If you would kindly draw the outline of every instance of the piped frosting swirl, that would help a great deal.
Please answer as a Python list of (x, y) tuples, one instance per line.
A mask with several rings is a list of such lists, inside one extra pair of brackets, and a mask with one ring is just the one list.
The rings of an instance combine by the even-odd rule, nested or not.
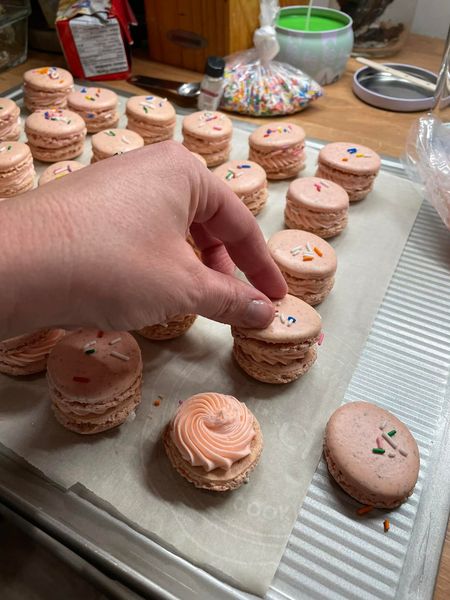
[(250, 454), (251, 450), (250, 445), (256, 434), (253, 425), (253, 416), (244, 403), (240, 402), (232, 396), (209, 392), (195, 395), (182, 403), (173, 419), (171, 433), (173, 442), (183, 458), (193, 466), (202, 466), (207, 473), (217, 468), (228, 470), (234, 463)]

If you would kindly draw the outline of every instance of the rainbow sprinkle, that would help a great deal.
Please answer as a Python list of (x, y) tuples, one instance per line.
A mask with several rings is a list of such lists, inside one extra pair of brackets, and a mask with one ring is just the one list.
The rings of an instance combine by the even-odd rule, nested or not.
[(289, 327), (293, 324), (295, 324), (297, 320), (296, 318), (292, 316), (288, 316), (287, 319), (287, 326)]
[(120, 342), (122, 338), (120, 337), (118, 337), (114, 339), (109, 342), (109, 345), (114, 345)]
[(128, 361), (129, 360), (129, 356), (126, 355), (119, 352), (113, 351), (110, 354), (115, 357), (119, 359), (124, 361)]
[(372, 511), (374, 508), (373, 506), (367, 505), (368, 506), (363, 506), (359, 508), (356, 512), (359, 516), (364, 515)]
[(324, 334), (322, 331), (321, 334), (320, 334), (317, 342), (318, 346), (321, 346), (323, 342), (324, 338)]
[(73, 381), (83, 383), (89, 383), (90, 381), (90, 379), (86, 377), (78, 376), (73, 376)]
[(390, 523), (389, 519), (385, 519), (383, 522), (384, 532), (387, 533), (389, 531), (390, 527)]
[(397, 445), (387, 433), (383, 431), (382, 436), (391, 446), (394, 450), (397, 448)]
[(391, 430), (391, 431), (386, 434), (391, 437), (395, 435), (396, 434), (396, 430), (395, 429)]
[(106, 130), (105, 135), (111, 136), (114, 136), (115, 138), (116, 134), (116, 133), (111, 130), (107, 131)]
[(352, 148), (348, 148), (347, 151), (350, 154), (356, 154), (357, 152), (357, 148), (353, 147)]
[(85, 354), (89, 355), (94, 353), (96, 352), (95, 348), (90, 348), (86, 350), (85, 349)]
[(319, 192), (321, 191), (321, 185), (317, 183), (314, 183), (314, 186), (318, 193)]
[(374, 454), (384, 454), (385, 452), (386, 451), (382, 448), (373, 448), (372, 451)]

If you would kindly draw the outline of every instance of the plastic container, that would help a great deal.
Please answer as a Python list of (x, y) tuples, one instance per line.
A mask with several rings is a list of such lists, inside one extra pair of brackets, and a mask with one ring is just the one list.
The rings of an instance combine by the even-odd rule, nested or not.
[(0, 71), (17, 65), (24, 62), (27, 58), (28, 38), (28, 17), (31, 12), (29, 0), (5, 0), (0, 3)]

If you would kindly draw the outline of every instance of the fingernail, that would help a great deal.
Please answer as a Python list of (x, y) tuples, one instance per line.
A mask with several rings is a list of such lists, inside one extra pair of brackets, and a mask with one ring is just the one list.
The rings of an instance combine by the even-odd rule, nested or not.
[(265, 328), (270, 324), (274, 316), (274, 309), (272, 304), (259, 300), (254, 300), (248, 303), (246, 310), (242, 318), (242, 327), (261, 328)]

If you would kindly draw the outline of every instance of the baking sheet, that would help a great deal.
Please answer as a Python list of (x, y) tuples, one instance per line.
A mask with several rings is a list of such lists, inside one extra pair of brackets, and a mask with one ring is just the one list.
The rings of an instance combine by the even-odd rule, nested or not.
[[(336, 285), (331, 295), (318, 309), (324, 319), (325, 341), (314, 369), (300, 381), (282, 388), (252, 382), (230, 360), (231, 337), (226, 326), (200, 319), (183, 339), (158, 344), (141, 339), (145, 364), (144, 400), (134, 420), (119, 430), (94, 438), (81, 438), (64, 430), (54, 422), (49, 410), (45, 382), (42, 378), (17, 382), (5, 377), (0, 378), (0, 441), (61, 485), (69, 487), (77, 483), (167, 546), (205, 568), (244, 589), (263, 595), (269, 586), (319, 458), (323, 428), (329, 413), (340, 404), (371, 324), (386, 289), (419, 207), (420, 199), (408, 182), (388, 173), (381, 173), (372, 196), (351, 208), (350, 227), (332, 243), (337, 249), (339, 262)], [(265, 436), (265, 450), (260, 464), (248, 484), (232, 494), (217, 496), (196, 490), (172, 471), (161, 449), (159, 434), (163, 424), (171, 417), (179, 399), (205, 389), (233, 393), (248, 403), (260, 422)], [(283, 227), (282, 214), (287, 183), (271, 184), (269, 205), (258, 220), (267, 236)], [(247, 157), (247, 132), (235, 129), (233, 158)], [(313, 174), (317, 151), (309, 148), (306, 175)], [(165, 396), (160, 406), (152, 406), (157, 395)]]

